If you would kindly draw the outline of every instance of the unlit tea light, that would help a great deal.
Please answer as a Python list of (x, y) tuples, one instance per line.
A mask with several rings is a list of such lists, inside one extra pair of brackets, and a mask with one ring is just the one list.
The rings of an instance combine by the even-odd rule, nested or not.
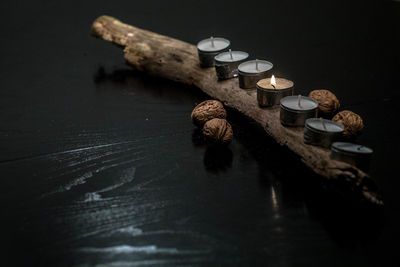
[(280, 104), (280, 100), (284, 97), (293, 95), (294, 89), (294, 83), (289, 80), (281, 78), (275, 78), (273, 74), (272, 77), (260, 80), (256, 83), (257, 93), (257, 100), (260, 107), (266, 107)]
[(223, 80), (232, 78), (237, 77), (238, 73), (238, 67), (240, 63), (241, 63), (248, 58), (249, 54), (245, 52), (241, 51), (232, 51), (230, 48), (229, 51), (221, 53), (216, 56), (215, 57), (215, 67), (217, 75), (220, 80)]
[(346, 162), (359, 168), (365, 171), (369, 170), (370, 159), (372, 155), (373, 151), (371, 148), (361, 145), (352, 143), (344, 142), (334, 142), (331, 147), (331, 153), (330, 157), (336, 160)]
[(280, 100), (280, 120), (283, 125), (288, 126), (304, 126), (307, 119), (316, 117), (317, 113), (318, 103), (314, 100), (308, 97), (299, 95), (297, 96), (286, 96)]
[(228, 50), (230, 46), (230, 41), (224, 38), (216, 37), (211, 37), (200, 41), (197, 45), (198, 53), (199, 58), (201, 67), (210, 67), (214, 66), (214, 60), (215, 56), (224, 51)]
[(238, 68), (239, 78), (239, 84), (240, 88), (247, 89), (256, 87), (256, 83), (260, 80), (266, 78), (273, 67), (273, 64), (270, 62), (265, 60), (261, 60), (255, 59), (257, 60), (252, 60), (241, 63)]
[(343, 126), (333, 121), (320, 118), (311, 118), (306, 120), (305, 124), (304, 133), (304, 143), (309, 144), (320, 146), (328, 148), (330, 147), (332, 143), (341, 139), (344, 128)]

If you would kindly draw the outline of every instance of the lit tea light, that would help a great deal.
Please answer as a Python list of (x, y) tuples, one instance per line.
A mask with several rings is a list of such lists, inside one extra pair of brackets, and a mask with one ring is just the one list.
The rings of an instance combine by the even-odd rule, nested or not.
[(352, 143), (344, 142), (334, 142), (331, 146), (331, 152), (330, 157), (335, 160), (346, 162), (359, 168), (365, 171), (368, 171), (371, 157), (374, 151), (370, 148), (362, 145)]
[(272, 77), (260, 80), (256, 83), (257, 93), (257, 99), (259, 106), (264, 107), (272, 106), (274, 105), (278, 105), (283, 97), (293, 95), (294, 89), (294, 84), (292, 81), (282, 78), (276, 78), (273, 74)]
[(246, 61), (239, 65), (238, 69), (239, 77), (239, 87), (245, 89), (254, 88), (256, 87), (256, 83), (260, 80), (266, 78), (273, 67), (273, 65), (271, 62), (264, 60), (255, 59), (255, 60)]
[(215, 57), (215, 67), (217, 75), (217, 77), (221, 80), (223, 80), (233, 78), (238, 76), (238, 67), (240, 63), (241, 63), (248, 58), (249, 54), (245, 52), (239, 51), (232, 51), (230, 48), (229, 51), (221, 53), (216, 56)]
[(304, 126), (307, 119), (316, 117), (317, 114), (318, 102), (308, 97), (299, 95), (297, 96), (286, 96), (280, 100), (280, 120), (282, 125), (289, 126)]
[(338, 141), (342, 138), (342, 134), (344, 130), (343, 126), (335, 122), (321, 118), (311, 118), (306, 120), (305, 124), (304, 133), (304, 143), (309, 144), (320, 146), (324, 147), (329, 148), (333, 142)]
[(203, 67), (210, 67), (214, 66), (215, 62), (214, 61), (215, 56), (222, 52), (226, 51), (229, 49), (230, 45), (230, 41), (224, 38), (216, 37), (211, 37), (206, 39), (202, 40), (197, 44), (198, 54), (200, 62), (200, 66)]

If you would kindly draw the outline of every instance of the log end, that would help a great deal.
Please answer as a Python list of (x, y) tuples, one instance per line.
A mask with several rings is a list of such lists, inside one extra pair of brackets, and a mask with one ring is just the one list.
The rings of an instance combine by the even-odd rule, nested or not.
[(106, 33), (106, 30), (104, 26), (105, 25), (107, 21), (111, 21), (112, 18), (108, 16), (104, 15), (103, 15), (94, 20), (91, 27), (90, 32), (91, 35), (108, 41), (112, 41), (112, 39), (110, 35), (110, 33)]
[(90, 31), (91, 35), (104, 40), (109, 41), (121, 46), (126, 46), (128, 38), (132, 36), (135, 28), (131, 26), (125, 24), (113, 17), (105, 15), (102, 15), (93, 21)]

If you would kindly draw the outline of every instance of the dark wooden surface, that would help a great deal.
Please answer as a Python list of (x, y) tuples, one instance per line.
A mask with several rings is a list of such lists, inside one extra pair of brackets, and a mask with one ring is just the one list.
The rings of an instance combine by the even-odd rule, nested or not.
[[(263, 3), (247, 2), (227, 3), (187, 1), (146, 2), (122, 1), (117, 4), (106, 1), (80, 2), (76, 1), (23, 3), (10, 1), (0, 3), (0, 100), (1, 246), (1, 260), (4, 266), (65, 266), (218, 265), (325, 266), (396, 266), (397, 247), (391, 244), (399, 240), (399, 210), (397, 168), (399, 130), (394, 125), (398, 118), (399, 21), (399, 3), (391, 1), (328, 1), (324, 3), (291, 1)], [(366, 129), (358, 141), (375, 149), (370, 172), (386, 200), (383, 210), (368, 209), (343, 198), (305, 168), (294, 155), (274, 143), (260, 127), (230, 109), (227, 114), (236, 135), (232, 144), (225, 149), (205, 145), (189, 119), (192, 108), (207, 97), (194, 88), (147, 76), (131, 70), (121, 59), (121, 51), (89, 36), (89, 28), (93, 20), (101, 14), (110, 14), (131, 24), (193, 43), (211, 34), (230, 38), (234, 47), (274, 62), (277, 74), (295, 81), (297, 90), (303, 94), (318, 88), (332, 89), (341, 101), (342, 107), (357, 112), (365, 119)]]

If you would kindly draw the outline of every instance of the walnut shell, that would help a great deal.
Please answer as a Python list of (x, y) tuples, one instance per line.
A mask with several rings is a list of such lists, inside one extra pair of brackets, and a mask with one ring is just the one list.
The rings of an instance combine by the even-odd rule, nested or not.
[(191, 114), (191, 117), (192, 121), (196, 126), (201, 127), (208, 121), (214, 118), (218, 118), (225, 119), (227, 115), (226, 111), (224, 108), (222, 103), (216, 100), (206, 100), (197, 105), (194, 109)]
[(322, 90), (314, 90), (309, 93), (309, 97), (317, 101), (319, 105), (318, 108), (319, 112), (323, 115), (331, 115), (337, 112), (340, 106), (339, 100), (337, 98), (333, 93), (328, 90), (320, 89)]
[(357, 114), (353, 112), (348, 110), (345, 110), (338, 113), (334, 116), (332, 120), (344, 126), (344, 130), (343, 135), (347, 137), (354, 137), (360, 134), (364, 128), (364, 124), (362, 118)]
[(208, 121), (204, 124), (203, 131), (204, 136), (210, 140), (212, 140), (217, 143), (219, 143), (226, 144), (231, 142), (233, 138), (233, 133), (231, 125), (226, 121), (228, 120), (217, 118), (215, 118)]

